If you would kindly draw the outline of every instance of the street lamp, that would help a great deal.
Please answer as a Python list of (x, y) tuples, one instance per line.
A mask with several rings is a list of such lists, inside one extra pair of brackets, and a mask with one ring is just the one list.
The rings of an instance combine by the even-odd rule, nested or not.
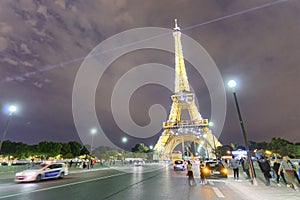
[(97, 133), (97, 129), (95, 128), (94, 128), (90, 130), (90, 132), (92, 136), (91, 145), (90, 150), (91, 155), (92, 154), (92, 150), (93, 146), (94, 135)]
[[(122, 165), (124, 165), (125, 159), (125, 155), (124, 154), (125, 152), (123, 148), (122, 150)], [(122, 143), (125, 143), (123, 144), (127, 143), (128, 140), (127, 137), (122, 137)]]
[(9, 125), (10, 121), (12, 117), (13, 113), (17, 111), (17, 107), (13, 105), (12, 105), (8, 107), (8, 112), (9, 110), (8, 117), (7, 122), (6, 122), (4, 130), (2, 134), (2, 138), (0, 144), (0, 153), (1, 151), (2, 145), (4, 141)]
[[(210, 131), (210, 132), (212, 136), (214, 148), (214, 154), (217, 159), (216, 148), (215, 137), (213, 136), (211, 130)], [(208, 123), (209, 127), (213, 127), (214, 125), (214, 123), (212, 122), (210, 122)]]
[(236, 83), (234, 80), (230, 80), (228, 83), (228, 86), (233, 89), (232, 90), (236, 107), (241, 127), (244, 140), (245, 147), (247, 151), (247, 158), (249, 166), (251, 178), (252, 180), (252, 184), (257, 185), (256, 176), (252, 160), (249, 148), (248, 140), (247, 139), (246, 132), (242, 118), (240, 111), (240, 110), (237, 98), (236, 92), (234, 90), (237, 84)]
[(127, 137), (123, 137), (122, 140), (123, 143), (126, 143), (128, 141)]

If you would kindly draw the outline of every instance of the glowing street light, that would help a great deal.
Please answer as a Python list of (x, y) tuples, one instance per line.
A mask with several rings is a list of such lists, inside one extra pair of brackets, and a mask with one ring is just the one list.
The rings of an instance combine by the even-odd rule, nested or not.
[(153, 145), (151, 145), (149, 147), (151, 151), (153, 149)]
[(127, 137), (123, 137), (122, 140), (123, 143), (127, 143), (128, 140)]
[(90, 132), (92, 136), (91, 144), (90, 151), (91, 155), (92, 154), (92, 150), (93, 146), (94, 135), (97, 133), (97, 129), (96, 128), (92, 128), (90, 131)]
[(4, 130), (2, 134), (2, 138), (0, 144), (0, 153), (1, 151), (2, 145), (5, 139), (6, 134), (9, 126), (10, 121), (12, 117), (13, 113), (17, 111), (17, 107), (13, 105), (12, 105), (8, 107), (8, 112), (9, 110), (8, 117), (7, 122), (6, 122)]
[(254, 169), (252, 159), (250, 154), (248, 141), (247, 139), (246, 132), (242, 118), (238, 102), (236, 92), (234, 90), (237, 84), (236, 85), (236, 81), (232, 80), (231, 79), (228, 83), (228, 86), (233, 89), (232, 90), (236, 107), (240, 123), (244, 140), (245, 147), (247, 151), (247, 158), (249, 166), (251, 178), (252, 180), (252, 184), (257, 185), (255, 170)]
[(10, 114), (11, 116), (15, 111), (16, 113), (17, 107), (13, 105), (11, 107), (10, 105), (8, 109)]
[(237, 84), (236, 85), (236, 81), (232, 80), (231, 80), (228, 82), (228, 86), (231, 88), (235, 88)]

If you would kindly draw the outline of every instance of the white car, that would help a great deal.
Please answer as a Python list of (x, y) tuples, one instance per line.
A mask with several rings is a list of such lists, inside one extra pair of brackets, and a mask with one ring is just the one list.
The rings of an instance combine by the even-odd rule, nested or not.
[(32, 167), (27, 170), (21, 171), (23, 172), (16, 173), (15, 180), (17, 182), (30, 182), (35, 181), (37, 182), (45, 179), (60, 178), (64, 178), (65, 175), (68, 175), (68, 167), (63, 163), (54, 163), (50, 164), (43, 164), (35, 166)]
[(145, 164), (146, 163), (142, 160), (136, 160), (133, 162), (134, 166), (144, 166)]

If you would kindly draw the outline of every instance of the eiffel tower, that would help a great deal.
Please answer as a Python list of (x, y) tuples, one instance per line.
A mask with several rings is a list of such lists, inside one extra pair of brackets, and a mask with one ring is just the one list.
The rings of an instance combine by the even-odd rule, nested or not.
[[(213, 134), (209, 127), (208, 119), (203, 119), (199, 112), (194, 100), (196, 95), (192, 92), (191, 93), (186, 71), (181, 42), (181, 31), (177, 24), (177, 20), (175, 18), (175, 26), (173, 34), (175, 41), (175, 89), (174, 93), (171, 97), (173, 102), (167, 122), (163, 122), (163, 132), (153, 149), (158, 153), (158, 154), (161, 159), (171, 158), (174, 150), (180, 143), (182, 147), (182, 156), (186, 149), (184, 144), (187, 142), (194, 143), (194, 152), (196, 152), (196, 147), (198, 143), (198, 149), (203, 148), (205, 153), (205, 157), (213, 158), (213, 149), (222, 145)], [(188, 113), (187, 120), (183, 120), (183, 112)]]

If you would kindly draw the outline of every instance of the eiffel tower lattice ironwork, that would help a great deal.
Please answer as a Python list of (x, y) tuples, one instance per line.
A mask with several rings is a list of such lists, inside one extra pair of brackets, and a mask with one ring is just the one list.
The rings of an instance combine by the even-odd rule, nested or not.
[[(167, 122), (163, 122), (163, 132), (154, 147), (155, 150), (161, 158), (171, 158), (173, 152), (176, 146), (182, 143), (182, 156), (185, 151), (185, 142), (194, 142), (195, 151), (197, 146), (204, 149), (205, 157), (212, 157), (213, 151), (217, 146), (221, 146), (221, 144), (209, 128), (208, 119), (203, 119), (199, 112), (195, 102), (195, 94), (191, 92), (186, 71), (181, 42), (181, 31), (177, 24), (177, 20), (175, 18), (175, 26), (173, 34), (175, 42), (175, 89), (174, 93), (171, 97), (173, 102)], [(183, 121), (182, 116), (184, 111), (188, 111), (189, 119)]]

